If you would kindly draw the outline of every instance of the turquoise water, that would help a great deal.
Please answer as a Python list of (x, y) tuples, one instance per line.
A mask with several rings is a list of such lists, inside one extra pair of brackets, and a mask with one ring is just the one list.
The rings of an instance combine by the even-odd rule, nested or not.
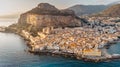
[[(18, 36), (14, 34), (6, 33), (0, 33), (0, 67), (120, 67), (120, 60), (116, 60), (108, 62), (98, 62), (100, 63), (85, 62), (81, 61), (68, 58), (59, 57), (55, 56), (56, 57), (51, 56), (41, 55), (40, 56), (31, 54), (27, 52), (25, 52), (25, 48), (26, 49), (28, 48), (26, 47), (24, 42), (21, 37)], [(120, 45), (117, 45), (117, 47), (114, 47), (116, 51), (118, 49), (119, 54), (120, 52)], [(114, 50), (110, 50), (113, 51), (114, 53)]]
[(110, 49), (108, 49), (108, 52), (111, 54), (120, 54), (120, 42), (119, 42), (115, 44), (114, 43), (111, 47), (110, 45)]

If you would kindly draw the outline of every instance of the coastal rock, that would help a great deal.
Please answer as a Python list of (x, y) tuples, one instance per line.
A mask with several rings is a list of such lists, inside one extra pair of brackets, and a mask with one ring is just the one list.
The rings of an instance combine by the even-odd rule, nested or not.
[(0, 32), (4, 32), (6, 27), (0, 27)]
[(81, 25), (83, 22), (80, 18), (75, 15), (74, 11), (65, 9), (66, 10), (60, 10), (53, 6), (47, 3), (40, 3), (37, 7), (21, 15), (19, 20), (18, 23), (21, 24), (27, 24), (25, 23), (30, 24), (34, 26), (39, 28), (40, 27), (46, 27), (50, 26), (57, 27), (76, 27), (81, 26)]

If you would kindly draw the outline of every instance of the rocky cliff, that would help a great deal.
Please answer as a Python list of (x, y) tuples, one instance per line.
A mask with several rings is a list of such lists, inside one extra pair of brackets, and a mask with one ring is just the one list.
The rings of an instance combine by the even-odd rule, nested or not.
[(27, 24), (25, 23), (30, 24), (39, 28), (40, 27), (52, 26), (55, 27), (72, 27), (81, 26), (82, 21), (79, 17), (78, 18), (72, 10), (60, 10), (53, 6), (47, 3), (41, 3), (35, 8), (34, 8), (31, 10), (21, 15), (18, 23), (21, 24)]

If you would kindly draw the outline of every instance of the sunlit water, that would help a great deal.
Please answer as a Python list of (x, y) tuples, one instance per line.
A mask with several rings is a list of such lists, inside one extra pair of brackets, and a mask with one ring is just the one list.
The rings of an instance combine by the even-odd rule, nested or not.
[[(89, 62), (85, 62), (73, 59), (60, 57), (54, 56), (55, 57), (51, 56), (41, 55), (40, 56), (31, 54), (25, 51), (27, 48), (25, 44), (25, 43), (20, 36), (10, 33), (0, 33), (0, 67), (120, 67), (120, 60), (116, 60), (108, 62), (103, 62), (95, 63)], [(118, 43), (115, 47), (115, 45), (112, 47), (111, 48), (109, 51), (113, 52), (120, 53), (120, 43)]]
[(8, 26), (12, 24), (17, 23), (17, 18), (15, 19), (0, 19), (0, 26)]
[(120, 54), (120, 42), (119, 42), (115, 44), (114, 43), (111, 47), (110, 45), (110, 49), (108, 49), (108, 52), (111, 54)]
[[(26, 50), (27, 48), (24, 42), (21, 37), (18, 36), (14, 34), (6, 33), (0, 33), (0, 67), (49, 67), (53, 66), (51, 67), (56, 66), (54, 67), (59, 66), (63, 66), (64, 63), (64, 66), (71, 65), (71, 63), (75, 61), (70, 59), (66, 59), (61, 57), (55, 57), (42, 55), (40, 56), (30, 54), (27, 52), (25, 52), (25, 48)], [(76, 64), (76, 63), (72, 63), (74, 64), (72, 65)], [(76, 61), (75, 62), (77, 62), (79, 61)]]

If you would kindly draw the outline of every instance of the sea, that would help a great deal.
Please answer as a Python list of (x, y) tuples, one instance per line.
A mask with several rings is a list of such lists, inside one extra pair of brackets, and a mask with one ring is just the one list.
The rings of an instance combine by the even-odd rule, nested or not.
[[(67, 58), (59, 56), (37, 55), (32, 54), (28, 52), (27, 51), (28, 48), (25, 43), (23, 39), (19, 36), (15, 34), (11, 33), (0, 33), (0, 67), (120, 67), (120, 59), (112, 60), (112, 61), (96, 62), (98, 63), (91, 62), (87, 62), (80, 60), (73, 59), (71, 58)], [(116, 44), (110, 47), (110, 49), (108, 49), (108, 53), (109, 52), (112, 54), (120, 54), (120, 43), (116, 43)], [(1, 19), (0, 22), (0, 26), (8, 26), (14, 23), (16, 23), (17, 20), (15, 19), (10, 19), (4, 20), (6, 19)]]

